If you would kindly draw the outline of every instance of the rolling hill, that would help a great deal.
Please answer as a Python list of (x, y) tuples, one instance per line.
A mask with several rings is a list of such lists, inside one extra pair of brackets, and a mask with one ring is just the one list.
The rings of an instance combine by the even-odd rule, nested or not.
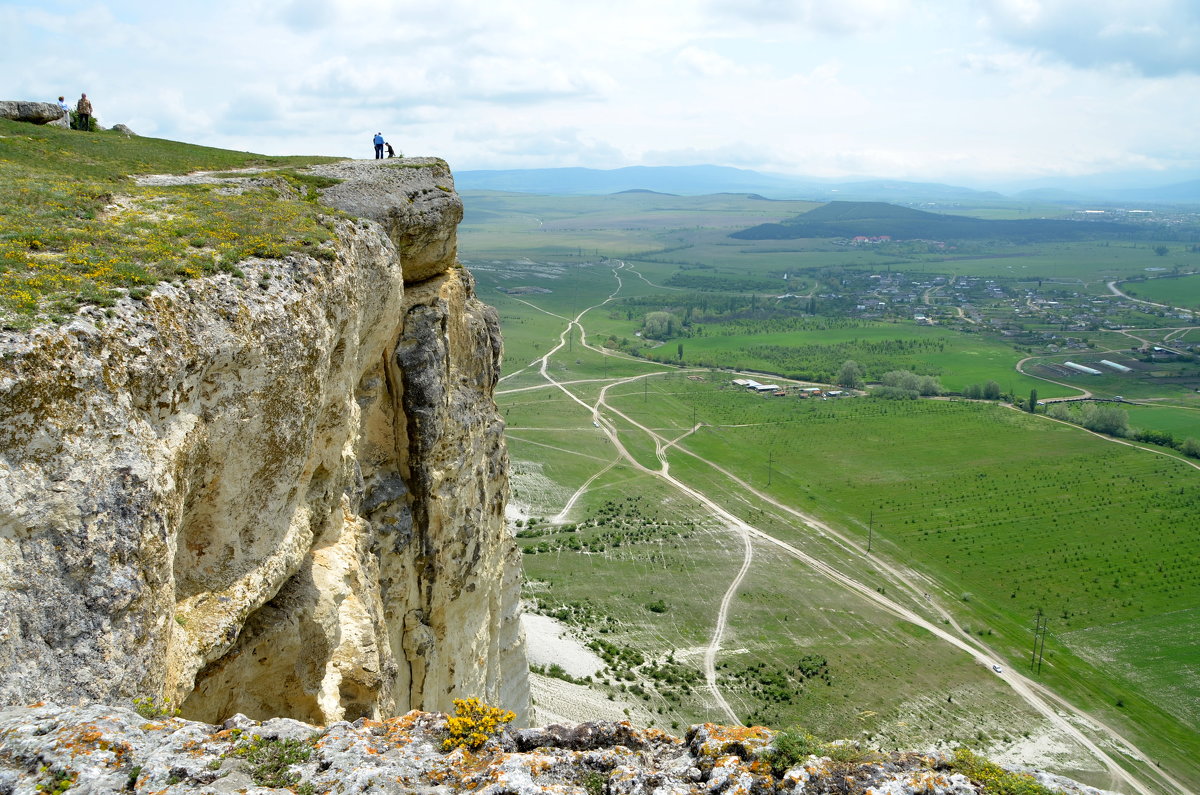
[(1131, 238), (1144, 236), (1151, 229), (1160, 240), (1165, 233), (1161, 227), (1113, 222), (1042, 219), (1016, 220), (988, 220), (922, 211), (880, 202), (856, 202), (834, 201), (782, 222), (761, 224), (730, 234), (733, 238), (747, 240), (854, 237), (859, 236), (889, 236), (896, 239), (959, 240), (1004, 240), (1016, 242), (1065, 241), (1101, 238)]

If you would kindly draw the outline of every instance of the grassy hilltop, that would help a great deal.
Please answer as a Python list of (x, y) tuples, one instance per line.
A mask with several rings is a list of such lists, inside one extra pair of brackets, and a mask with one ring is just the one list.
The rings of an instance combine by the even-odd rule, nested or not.
[[(337, 158), (263, 156), (110, 132), (88, 133), (0, 120), (0, 269), (0, 322), (10, 328), (26, 327), (41, 320), (61, 318), (82, 304), (107, 305), (122, 295), (140, 296), (139, 291), (164, 279), (188, 278), (218, 271), (236, 272), (238, 262), (250, 256), (275, 257), (294, 250), (314, 251), (330, 234), (316, 219), (323, 210), (303, 197), (315, 198), (314, 179), (297, 173), (296, 168)], [(196, 170), (223, 171), (249, 168), (262, 169), (266, 178), (274, 177), (280, 186), (265, 185), (243, 192), (222, 191), (219, 185), (138, 186), (135, 176), (151, 174), (182, 174)], [(294, 189), (281, 194), (281, 185), (289, 185)]]

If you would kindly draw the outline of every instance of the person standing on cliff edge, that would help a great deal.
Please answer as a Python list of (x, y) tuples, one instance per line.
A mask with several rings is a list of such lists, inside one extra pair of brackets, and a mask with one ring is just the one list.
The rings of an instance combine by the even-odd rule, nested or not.
[(90, 131), (91, 118), (93, 109), (90, 100), (88, 100), (86, 93), (82, 93), (80, 99), (77, 103), (76, 109), (78, 125), (78, 129), (85, 131)]
[(377, 132), (373, 140), (375, 152), (375, 159), (383, 159), (384, 155), (384, 146), (385, 142), (381, 133)]

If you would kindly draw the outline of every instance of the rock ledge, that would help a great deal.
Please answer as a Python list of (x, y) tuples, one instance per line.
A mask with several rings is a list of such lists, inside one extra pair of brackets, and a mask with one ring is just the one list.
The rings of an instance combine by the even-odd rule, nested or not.
[[(974, 795), (985, 790), (965, 777), (948, 770), (945, 758), (917, 753), (884, 754), (867, 763), (839, 763), (814, 756), (778, 777), (762, 757), (774, 735), (769, 729), (694, 725), (683, 740), (654, 729), (635, 729), (627, 722), (600, 722), (503, 732), (477, 751), (440, 751), (447, 716), (416, 711), (391, 720), (340, 722), (320, 728), (283, 718), (257, 722), (238, 715), (218, 726), (172, 718), (147, 719), (129, 709), (109, 706), (63, 707), (46, 704), (0, 710), (0, 793), (48, 792), (68, 782), (73, 793), (259, 793), (290, 790), (303, 793), (474, 793), (478, 795), (668, 795), (694, 793), (730, 795), (815, 795), (822, 793), (872, 793), (876, 795)], [(1099, 795), (1093, 788), (1055, 782), (1063, 793)], [(265, 749), (258, 757), (246, 750)]]

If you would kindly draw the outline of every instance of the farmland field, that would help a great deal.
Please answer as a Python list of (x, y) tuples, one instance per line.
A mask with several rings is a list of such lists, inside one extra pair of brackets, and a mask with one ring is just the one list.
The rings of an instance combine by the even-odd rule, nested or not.
[(1191, 308), (1200, 310), (1200, 276), (1191, 275), (1174, 278), (1157, 278), (1123, 285), (1122, 289), (1127, 293), (1147, 301)]
[[(512, 227), (501, 201), (461, 245), (484, 299), (499, 308), (507, 353), (497, 399), (509, 425), (514, 497), (533, 608), (567, 622), (584, 639), (607, 643), (609, 666), (589, 687), (663, 726), (727, 719), (718, 692), (740, 721), (803, 725), (825, 736), (858, 736), (889, 749), (949, 739), (1108, 787), (1114, 782), (1081, 751), (1045, 754), (1046, 747), (1073, 747), (987, 670), (929, 632), (943, 626), (1117, 730), (1177, 778), (1200, 786), (1200, 691), (1192, 662), (1200, 589), (1200, 539), (1194, 530), (1200, 472), (1175, 451), (1146, 452), (1001, 403), (972, 400), (809, 399), (756, 395), (732, 386), (732, 367), (827, 384), (843, 358), (859, 360), (870, 380), (897, 368), (934, 376), (951, 392), (990, 380), (1011, 397), (1124, 396), (1131, 426), (1200, 438), (1191, 383), (1200, 373), (1187, 354), (1158, 357), (1136, 350), (1148, 341), (1184, 346), (1196, 332), (1147, 314), (1143, 330), (1075, 329), (1079, 311), (1138, 312), (1114, 304), (1103, 280), (1136, 274), (1156, 257), (1145, 244), (1046, 244), (1022, 256), (1039, 271), (1017, 280), (1005, 276), (1012, 256), (943, 261), (921, 256), (920, 269), (901, 276), (878, 251), (834, 249), (825, 241), (734, 241), (725, 238), (739, 199), (723, 197), (685, 222), (668, 214), (640, 225), (593, 196), (597, 208), (575, 221), (548, 196), (529, 204), (541, 226)], [(820, 558), (830, 571), (812, 568), (763, 540), (742, 537), (694, 496), (702, 495), (771, 539)], [(873, 316), (841, 295), (863, 284), (895, 306)], [(679, 324), (664, 340), (642, 337), (654, 312)], [(1151, 778), (1109, 739), (1110, 729), (1095, 726), (1084, 733)], [(1038, 612), (1047, 624), (1040, 665), (1029, 669)], [(704, 684), (704, 650), (719, 642), (713, 690)], [(899, 621), (886, 607), (915, 611), (927, 625)], [(1103, 369), (1100, 377), (1072, 372), (1065, 360)], [(838, 583), (843, 575), (869, 587), (871, 599)], [(714, 619), (724, 603), (729, 626), (714, 639)], [(761, 289), (769, 283), (794, 293), (790, 304)], [(1037, 293), (1037, 279), (1055, 279), (1053, 292)], [(668, 198), (640, 196), (647, 208)]]

